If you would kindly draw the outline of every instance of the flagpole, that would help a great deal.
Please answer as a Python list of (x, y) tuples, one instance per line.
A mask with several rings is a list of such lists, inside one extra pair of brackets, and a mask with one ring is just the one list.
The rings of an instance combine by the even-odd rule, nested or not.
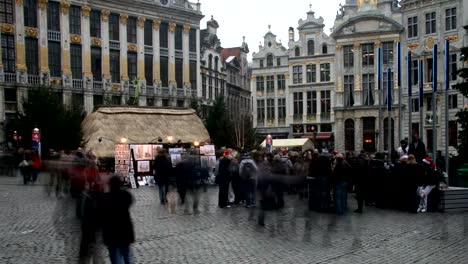
[(409, 142), (411, 140), (413, 131), (412, 130), (412, 114), (413, 110), (412, 97), (412, 60), (411, 51), (407, 51), (407, 75), (408, 95), (408, 140)]
[(449, 41), (445, 39), (445, 54), (444, 58), (445, 74), (445, 168), (447, 177), (447, 181), (446, 183), (448, 187), (449, 185), (449, 109), (448, 105), (449, 103), (448, 93), (449, 87), (450, 77), (449, 56)]
[(418, 93), (419, 109), (420, 118), (419, 127), (419, 137), (422, 141), (423, 137), (423, 124), (424, 120), (423, 115), (423, 105), (424, 107), (423, 100), (424, 91), (423, 88), (423, 65), (422, 60), (419, 60), (418, 63), (418, 83), (419, 89)]
[(382, 87), (382, 50), (379, 46), (378, 51), (378, 84), (379, 98), (379, 102), (378, 125), (379, 129), (378, 140), (378, 144), (377, 148), (378, 152), (382, 152), (382, 146), (383, 140), (381, 140), (383, 132), (382, 125), (383, 120), (382, 119), (382, 98), (383, 94)]
[(402, 129), (403, 119), (402, 105), (401, 102), (402, 98), (401, 81), (401, 44), (402, 43), (398, 42), (397, 47), (397, 54), (398, 58), (397, 59), (397, 71), (398, 77), (397, 75), (398, 95), (398, 142), (401, 142), (403, 133), (403, 127)]
[(391, 162), (392, 148), (392, 137), (391, 133), (392, 133), (391, 121), (392, 115), (391, 113), (392, 107), (391, 84), (391, 70), (389, 67), (387, 70), (387, 85), (386, 89), (387, 97), (387, 103), (388, 123), (387, 135), (388, 153), (388, 160), (389, 164)]
[(431, 157), (435, 160), (436, 159), (437, 147), (437, 104), (436, 106), (437, 100), (436, 96), (437, 94), (437, 69), (438, 53), (437, 55), (438, 49), (438, 45), (434, 43), (433, 48), (433, 58), (432, 63), (433, 61), (432, 80), (432, 132), (432, 139), (433, 143), (432, 152), (433, 157)]

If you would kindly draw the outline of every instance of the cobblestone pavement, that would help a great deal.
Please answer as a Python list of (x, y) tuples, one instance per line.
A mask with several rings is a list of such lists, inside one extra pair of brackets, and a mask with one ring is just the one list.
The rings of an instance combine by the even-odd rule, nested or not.
[[(224, 209), (217, 209), (217, 188), (211, 188), (201, 195), (199, 210), (195, 211), (188, 205), (177, 208), (175, 213), (169, 213), (166, 207), (160, 205), (156, 188), (143, 187), (132, 191), (136, 201), (132, 211), (136, 232), (137, 241), (133, 246), (136, 263), (468, 263), (468, 214), (461, 213), (453, 214), (430, 213), (417, 215), (368, 207), (363, 215), (351, 213), (351, 209), (343, 216), (307, 212), (305, 204), (290, 195), (286, 200), (286, 206), (283, 210), (268, 212), (265, 227), (256, 225), (256, 210), (239, 207)], [(54, 197), (48, 197), (41, 184), (22, 186), (20, 178), (0, 177), (0, 263), (77, 263), (79, 239), (79, 224), (73, 214), (73, 201), (66, 199), (58, 200)], [(96, 263), (108, 263), (106, 250), (100, 246)], [(350, 198), (350, 208), (356, 204)]]

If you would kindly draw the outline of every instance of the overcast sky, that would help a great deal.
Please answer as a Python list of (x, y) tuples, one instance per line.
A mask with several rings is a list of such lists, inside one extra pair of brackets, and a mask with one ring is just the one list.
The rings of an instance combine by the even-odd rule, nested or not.
[(205, 16), (201, 23), (201, 29), (206, 29), (206, 21), (210, 20), (212, 15), (219, 24), (218, 35), (224, 48), (241, 46), (242, 41), (242, 37), (245, 36), (250, 49), (249, 60), (251, 60), (251, 54), (258, 51), (258, 45), (261, 40), (263, 44), (263, 36), (268, 32), (268, 25), (271, 25), (271, 30), (277, 37), (277, 41), (281, 40), (284, 46), (287, 47), (288, 37), (288, 29), (291, 25), (295, 30), (297, 39), (297, 29), (299, 19), (306, 19), (307, 13), (310, 9), (309, 5), (312, 4), (312, 8), (317, 18), (321, 16), (324, 18), (325, 32), (329, 34), (335, 18), (340, 3), (344, 4), (345, 0), (239, 0), (200, 0), (202, 12)]

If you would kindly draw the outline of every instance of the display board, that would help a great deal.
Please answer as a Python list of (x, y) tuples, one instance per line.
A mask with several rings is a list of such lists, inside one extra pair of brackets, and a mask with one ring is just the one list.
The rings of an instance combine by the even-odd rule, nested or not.
[(127, 180), (129, 175), (130, 165), (130, 149), (128, 144), (116, 144), (115, 147), (115, 174), (119, 175), (121, 177), (124, 182), (128, 183)]
[(183, 148), (169, 148), (169, 152), (171, 159), (172, 166), (174, 167), (183, 160), (182, 159)]

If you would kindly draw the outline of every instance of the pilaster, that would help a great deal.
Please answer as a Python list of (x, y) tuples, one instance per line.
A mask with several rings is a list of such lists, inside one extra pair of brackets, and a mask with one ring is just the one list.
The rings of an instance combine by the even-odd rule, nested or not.
[(357, 117), (354, 119), (355, 129), (354, 135), (355, 139), (355, 152), (359, 153), (361, 150), (363, 146), (363, 124), (362, 119), (361, 117)]
[[(89, 19), (91, 8), (86, 5), (81, 8), (82, 12), (81, 27), (82, 50), (83, 62), (83, 73), (84, 81), (83, 85), (85, 90), (91, 91), (93, 86), (93, 78), (91, 68), (91, 49), (90, 42), (91, 44), (90, 33), (90, 17)], [(86, 94), (85, 96), (85, 109), (86, 107)], [(91, 96), (91, 102), (92, 100), (92, 94)], [(92, 111), (92, 104), (91, 109)]]
[(27, 83), (27, 79), (26, 74), (27, 74), (25, 54), (25, 48), (24, 25), (24, 13), (23, 0), (16, 0), (15, 9), (15, 40), (16, 62), (16, 69), (17, 79), (20, 83), (25, 84)]
[(168, 33), (168, 46), (169, 56), (168, 61), (169, 61), (168, 65), (169, 69), (168, 70), (169, 76), (168, 81), (169, 79), (169, 86), (175, 88), (179, 85), (182, 85), (176, 83), (175, 74), (175, 33), (176, 23), (172, 22), (170, 24), (169, 22)]
[(39, 54), (40, 74), (39, 72), (40, 78), (40, 84), (47, 86), (50, 84), (50, 71), (48, 65), (48, 47), (47, 24), (47, 4), (48, 0), (38, 0), (37, 4), (38, 10), (38, 18), (39, 40)]
[(189, 39), (190, 25), (184, 25), (183, 28), (183, 35), (182, 42), (183, 48), (182, 46), (183, 52), (183, 87), (189, 89), (188, 92), (190, 92), (191, 83), (190, 82), (190, 77), (189, 56)]
[[(157, 88), (161, 86), (160, 65), (160, 33), (159, 29), (160, 27), (161, 21), (157, 20), (153, 20), (153, 33), (152, 31), (153, 43), (153, 81), (155, 88)], [(157, 89), (155, 89), (156, 93)]]
[(354, 43), (354, 106), (360, 106), (361, 104), (362, 86), (361, 82), (362, 68), (362, 53), (361, 46), (359, 42)]
[(127, 27), (128, 15), (126, 14), (120, 14), (119, 32), (120, 40), (120, 70), (122, 83), (127, 82), (128, 85), (128, 79), (129, 81), (128, 72), (128, 65), (127, 54), (128, 50), (127, 45), (128, 47), (127, 38)]
[(143, 17), (138, 17), (137, 20), (137, 73), (138, 79), (141, 83), (142, 82), (146, 83), (145, 75), (144, 46), (144, 30), (145, 18)]
[(345, 150), (344, 137), (344, 120), (341, 118), (337, 118), (335, 124), (335, 148), (337, 151), (342, 152)]
[(94, 104), (93, 92), (91, 91), (85, 91), (84, 94), (84, 109), (88, 114), (93, 112)]
[[(200, 42), (200, 30), (198, 27), (196, 30), (196, 48), (197, 68), (196, 66), (197, 75), (196, 73), (197, 79), (197, 98), (202, 96), (202, 87), (201, 70), (201, 66), (200, 59), (201, 55)], [(227, 87), (227, 85), (224, 86)]]
[[(71, 89), (72, 85), (71, 67), (70, 60), (70, 45), (69, 22), (69, 14), (70, 2), (63, 0), (60, 4), (60, 24), (61, 36), (62, 58), (61, 56), (62, 62), (62, 79), (63, 87)], [(64, 104), (65, 103), (67, 95), (65, 94), (67, 93), (64, 89)]]
[(101, 30), (102, 46), (101, 50), (102, 54), (102, 60), (103, 88), (105, 92), (110, 91), (111, 89), (110, 61), (109, 40), (109, 22), (108, 24), (110, 12), (107, 10), (102, 10), (101, 13)]

